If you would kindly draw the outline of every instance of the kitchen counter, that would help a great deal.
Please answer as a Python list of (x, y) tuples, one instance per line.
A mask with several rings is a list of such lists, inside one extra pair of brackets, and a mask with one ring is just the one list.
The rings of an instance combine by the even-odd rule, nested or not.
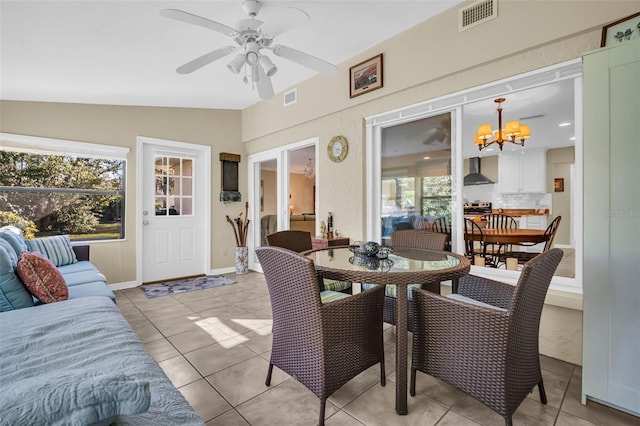
[(509, 209), (505, 208), (503, 209), (493, 209), (491, 213), (497, 214), (502, 213), (513, 217), (534, 216), (545, 216), (549, 215), (549, 209)]

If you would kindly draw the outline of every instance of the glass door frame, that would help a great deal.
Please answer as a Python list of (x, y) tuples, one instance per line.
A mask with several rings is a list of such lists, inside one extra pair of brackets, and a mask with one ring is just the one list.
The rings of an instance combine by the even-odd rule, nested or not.
[[(575, 128), (575, 180), (573, 228), (575, 239), (575, 278), (553, 276), (550, 289), (569, 293), (582, 294), (583, 239), (582, 234), (583, 188), (582, 93), (582, 62), (581, 58), (542, 68), (429, 100), (365, 118), (366, 132), (366, 231), (368, 240), (379, 241), (381, 236), (381, 144), (383, 128), (416, 120), (452, 110), (452, 174), (453, 186), (452, 191), (455, 225), (452, 236), (453, 250), (460, 252), (463, 246), (462, 226), (463, 212), (461, 195), (463, 186), (462, 173), (463, 168), (462, 145), (471, 141), (462, 141), (462, 129), (461, 114), (461, 109), (466, 104), (507, 94), (512, 91), (550, 84), (561, 80), (570, 79), (574, 80)], [(516, 284), (521, 272), (472, 266), (471, 270), (473, 274)], [(568, 304), (578, 307), (577, 299), (558, 295), (558, 300), (566, 299)]]
[[(289, 178), (290, 151), (311, 146), (315, 147), (315, 163), (314, 168), (315, 172), (316, 188), (319, 188), (320, 172), (318, 165), (319, 159), (319, 137), (314, 137), (261, 152), (248, 155), (248, 184), (249, 216), (251, 220), (250, 232), (251, 238), (248, 239), (249, 255), (249, 268), (258, 272), (263, 272), (255, 253), (255, 248), (260, 246), (261, 235), (260, 218), (260, 162), (276, 159), (277, 215), (277, 231), (289, 229), (289, 221), (290, 217), (289, 202), (290, 185)], [(315, 192), (316, 218), (319, 204), (318, 199), (318, 190)]]

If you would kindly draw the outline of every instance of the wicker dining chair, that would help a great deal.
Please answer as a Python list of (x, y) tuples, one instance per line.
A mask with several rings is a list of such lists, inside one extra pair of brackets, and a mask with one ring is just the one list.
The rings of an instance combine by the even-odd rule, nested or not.
[(561, 249), (551, 249), (526, 263), (515, 286), (471, 275), (460, 278), (458, 294), (445, 297), (418, 289), (414, 291), (414, 311), (415, 315), (410, 390), (412, 396), (416, 395), (416, 372), (420, 371), (444, 381), (475, 398), (504, 417), (506, 425), (512, 425), (512, 416), (524, 399), (537, 384), (542, 404), (547, 402), (541, 372), (538, 342), (540, 318), (549, 284), (563, 254)]
[[(307, 231), (295, 230), (285, 230), (273, 233), (266, 236), (266, 242), (268, 246), (274, 246), (281, 247), (300, 253), (307, 251), (312, 249), (312, 242), (311, 233)], [(341, 281), (330, 279), (323, 279), (323, 286), (325, 291), (338, 291), (343, 293), (352, 294), (352, 283), (347, 281)]]
[(383, 330), (382, 314), (384, 301), (384, 285), (379, 287), (329, 303), (322, 304), (317, 291), (319, 284), (313, 261), (297, 253), (279, 247), (261, 247), (255, 249), (263, 269), (271, 302), (273, 320), (272, 333), (272, 349), (266, 384), (270, 386), (273, 367), (277, 367), (294, 377), (320, 398), (319, 424), (324, 425), (325, 408), (328, 397), (358, 374), (379, 363), (381, 386), (385, 385)]
[[(447, 237), (445, 234), (422, 230), (402, 230), (391, 233), (391, 245), (393, 249), (410, 248), (437, 250), (443, 251)], [(390, 284), (386, 286), (384, 304), (384, 322), (395, 325), (396, 323), (396, 293), (397, 289), (395, 285)], [(413, 328), (412, 287), (421, 287), (420, 283), (408, 285), (408, 330), (412, 332)], [(362, 283), (363, 290), (368, 290), (376, 285)]]

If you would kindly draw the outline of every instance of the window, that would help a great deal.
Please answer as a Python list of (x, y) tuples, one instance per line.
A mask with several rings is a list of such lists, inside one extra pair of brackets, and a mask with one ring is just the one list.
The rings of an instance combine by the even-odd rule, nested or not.
[(182, 158), (173, 156), (157, 155), (155, 159), (155, 216), (193, 215), (193, 164), (194, 160), (187, 158)]
[[(34, 236), (44, 236), (60, 234), (69, 234), (72, 240), (123, 239), (124, 235), (125, 178), (126, 162), (123, 158), (97, 154), (100, 149), (94, 149), (93, 145), (69, 142), (65, 144), (66, 152), (46, 149), (48, 145), (60, 149), (59, 141), (44, 143), (47, 139), (16, 136), (15, 140), (6, 141), (7, 135), (2, 134), (3, 146), (0, 150), (0, 224), (13, 224), (26, 229)], [(33, 139), (39, 139), (38, 149), (28, 148)], [(16, 147), (5, 147), (12, 142), (16, 142)], [(72, 152), (74, 146), (79, 148), (77, 153)], [(122, 147), (116, 150), (125, 151)]]

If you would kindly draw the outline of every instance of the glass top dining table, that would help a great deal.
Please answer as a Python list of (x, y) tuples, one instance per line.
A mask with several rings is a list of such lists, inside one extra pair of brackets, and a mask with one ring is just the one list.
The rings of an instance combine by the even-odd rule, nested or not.
[(407, 414), (407, 380), (408, 346), (407, 314), (408, 310), (407, 289), (409, 284), (422, 284), (423, 288), (440, 294), (440, 282), (450, 280), (456, 280), (470, 271), (470, 261), (463, 256), (449, 252), (418, 249), (396, 249), (385, 258), (369, 257), (352, 252), (348, 246), (342, 246), (309, 251), (304, 254), (314, 261), (315, 268), (326, 278), (362, 283), (369, 283), (381, 285), (392, 284), (397, 285), (396, 316), (396, 412), (401, 415)]

